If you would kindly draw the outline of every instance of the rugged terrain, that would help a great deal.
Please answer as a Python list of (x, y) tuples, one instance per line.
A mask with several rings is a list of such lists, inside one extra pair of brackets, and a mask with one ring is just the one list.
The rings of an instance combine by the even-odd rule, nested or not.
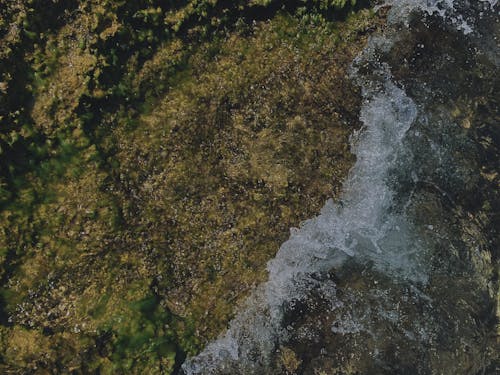
[(382, 17), (368, 9), (368, 2), (243, 0), (143, 1), (68, 0), (40, 1), (0, 0), (0, 372), (5, 373), (174, 373), (187, 355), (196, 353), (224, 328), (238, 304), (254, 286), (266, 278), (265, 265), (289, 234), (289, 228), (316, 214), (327, 199), (336, 195), (354, 159), (349, 150), (349, 137), (359, 126), (360, 92), (348, 78), (348, 67), (371, 33), (382, 24)]

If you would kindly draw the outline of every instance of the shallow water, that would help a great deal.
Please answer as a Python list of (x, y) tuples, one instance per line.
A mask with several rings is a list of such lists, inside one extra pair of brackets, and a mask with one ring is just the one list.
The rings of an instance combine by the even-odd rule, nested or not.
[(223, 334), (182, 366), (185, 374), (279, 374), (284, 373), (325, 374), (362, 373), (454, 374), (496, 373), (499, 364), (496, 337), (498, 287), (497, 274), (499, 211), (498, 147), (499, 143), (497, 90), (498, 86), (498, 7), (495, 1), (422, 1), (392, 0), (385, 34), (373, 37), (363, 52), (352, 64), (352, 77), (361, 87), (364, 100), (360, 116), (365, 127), (352, 137), (352, 149), (358, 160), (347, 178), (340, 202), (327, 201), (320, 215), (291, 230), (291, 235), (268, 264), (269, 280), (257, 288)]

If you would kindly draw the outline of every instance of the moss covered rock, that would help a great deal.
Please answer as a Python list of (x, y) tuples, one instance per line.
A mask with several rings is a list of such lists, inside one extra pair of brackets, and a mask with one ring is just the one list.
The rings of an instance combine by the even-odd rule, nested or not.
[[(0, 274), (2, 285), (0, 297), (0, 370), (12, 373), (175, 373), (187, 353), (194, 353), (225, 326), (238, 303), (252, 287), (266, 278), (265, 265), (288, 235), (289, 228), (314, 215), (328, 198), (336, 195), (353, 159), (348, 146), (349, 134), (358, 127), (359, 93), (347, 77), (348, 65), (381, 20), (368, 10), (338, 12), (345, 2), (298, 2), (292, 6), (278, 2), (245, 2), (189, 1), (168, 10), (161, 2), (54, 1), (46, 10), (40, 2), (2, 1), (0, 86), (2, 107), (0, 205)], [(283, 361), (290, 368), (296, 365), (292, 352), (283, 350)]]

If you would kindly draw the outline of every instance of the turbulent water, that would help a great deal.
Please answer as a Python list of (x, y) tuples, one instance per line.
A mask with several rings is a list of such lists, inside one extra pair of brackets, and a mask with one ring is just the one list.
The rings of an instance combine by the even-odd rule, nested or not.
[(363, 52), (352, 64), (352, 77), (361, 87), (364, 100), (360, 116), (365, 127), (352, 138), (352, 149), (358, 159), (345, 182), (341, 201), (327, 202), (320, 215), (303, 223), (280, 248), (275, 258), (268, 263), (269, 278), (250, 297), (224, 334), (183, 365), (185, 374), (340, 374), (355, 373), (378, 374), (458, 374), (497, 373), (499, 367), (497, 340), (497, 279), (499, 186), (498, 171), (499, 120), (497, 99), (499, 52), (498, 6), (496, 1), (390, 0), (386, 32), (372, 38)]

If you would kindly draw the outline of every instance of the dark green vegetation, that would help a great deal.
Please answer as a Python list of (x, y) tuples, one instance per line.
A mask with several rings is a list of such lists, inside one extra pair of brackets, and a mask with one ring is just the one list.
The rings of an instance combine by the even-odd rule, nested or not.
[(348, 64), (380, 21), (353, 1), (291, 1), (254, 0), (226, 1), (211, 0), (189, 1), (26, 1), (0, 0), (0, 373), (172, 373), (187, 354), (195, 353), (224, 327), (238, 301), (265, 276), (265, 264), (288, 234), (288, 229), (317, 212), (327, 198), (335, 194), (352, 161), (346, 140), (357, 123), (360, 96), (345, 76)]

